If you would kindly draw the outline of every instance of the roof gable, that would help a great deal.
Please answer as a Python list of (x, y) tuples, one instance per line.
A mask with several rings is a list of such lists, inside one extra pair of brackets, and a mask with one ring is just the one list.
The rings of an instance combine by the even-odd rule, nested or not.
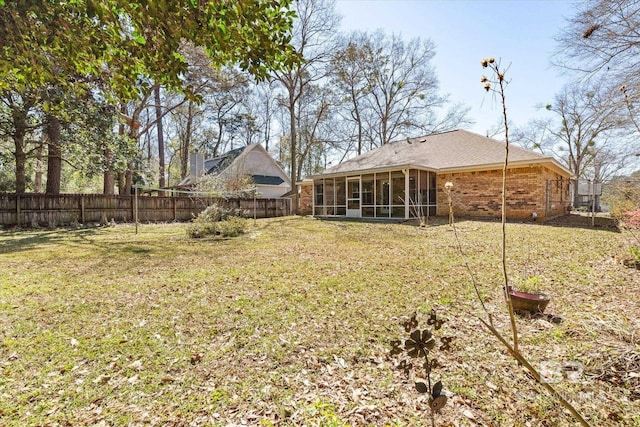
[(209, 159), (205, 160), (204, 165), (205, 173), (217, 175), (231, 165), (240, 154), (244, 151), (246, 147), (241, 147), (230, 151), (219, 156)]
[[(290, 179), (269, 153), (259, 144), (252, 144), (231, 150), (219, 156), (208, 159), (204, 161), (204, 173), (207, 175), (213, 175), (222, 177), (232, 175), (237, 173), (251, 175), (256, 185), (280, 185), (284, 184), (290, 187)], [(180, 182), (179, 186), (188, 186), (194, 184), (192, 175), (190, 175)]]

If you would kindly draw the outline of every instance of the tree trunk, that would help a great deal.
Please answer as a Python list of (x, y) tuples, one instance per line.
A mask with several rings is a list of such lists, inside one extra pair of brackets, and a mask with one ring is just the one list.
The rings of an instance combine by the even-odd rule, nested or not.
[(159, 170), (159, 187), (163, 189), (166, 185), (165, 178), (165, 152), (163, 132), (162, 119), (161, 101), (160, 94), (160, 87), (156, 86), (154, 90), (156, 123), (157, 129), (158, 148)]
[(218, 151), (220, 147), (222, 140), (222, 138), (223, 126), (219, 119), (218, 121), (218, 137), (213, 150), (213, 157), (219, 156), (218, 155)]
[(35, 175), (34, 186), (34, 192), (39, 193), (43, 193), (43, 159), (44, 141), (41, 142), (37, 150), (36, 161)]
[[(290, 103), (289, 107), (290, 117), (290, 169), (291, 190), (295, 190), (295, 185), (297, 174), (297, 164), (296, 160), (297, 140), (296, 118), (295, 109), (295, 101), (291, 93), (290, 95)], [(298, 210), (297, 205), (297, 198), (294, 191), (294, 195), (292, 198), (292, 207), (293, 213), (297, 214)]]
[(131, 160), (127, 164), (127, 169), (124, 175), (125, 179), (123, 190), (125, 190), (120, 193), (122, 195), (128, 195), (132, 194), (133, 176), (134, 164)]
[(125, 189), (126, 185), (126, 177), (124, 172), (120, 171), (117, 174), (117, 176), (118, 194), (122, 195), (127, 193)]
[(62, 158), (61, 151), (61, 125), (58, 119), (52, 115), (47, 115), (47, 122), (46, 131), (48, 143), (47, 172), (46, 194), (52, 194), (56, 195), (60, 193), (61, 181)]
[(24, 150), (25, 138), (27, 127), (27, 115), (26, 110), (12, 111), (12, 118), (14, 129), (13, 138), (15, 150), (15, 163), (16, 193), (21, 194), (26, 191), (26, 155)]
[[(133, 160), (128, 160), (126, 170), (118, 175), (119, 191), (119, 195), (131, 195), (132, 193), (134, 162)], [(139, 143), (139, 133), (140, 123), (138, 120), (140, 111), (135, 108), (128, 124), (129, 126), (129, 130), (128, 135), (129, 139), (135, 141), (137, 148)]]
[(111, 150), (107, 149), (104, 153), (105, 165), (105, 169), (103, 173), (103, 193), (107, 195), (113, 195), (115, 191), (115, 175), (112, 169), (112, 164), (113, 154)]
[(25, 127), (20, 128), (16, 128), (13, 138), (15, 147), (15, 158), (16, 166), (15, 170), (16, 184), (16, 193), (21, 194), (26, 191), (26, 155), (24, 151), (24, 147)]
[(357, 96), (355, 91), (352, 86), (351, 91), (351, 96), (353, 103), (354, 108), (352, 116), (355, 120), (357, 124), (358, 131), (357, 142), (357, 155), (362, 155), (362, 136), (363, 132), (362, 121), (356, 96)]
[(189, 101), (188, 105), (186, 129), (183, 143), (181, 152), (180, 161), (181, 179), (184, 179), (188, 173), (189, 155), (191, 148), (191, 137), (193, 117), (192, 108), (193, 110), (193, 103)]
[(265, 107), (265, 127), (264, 131), (265, 145), (265, 149), (268, 153), (269, 149), (270, 132), (271, 122), (271, 116), (270, 101), (267, 96)]
[[(103, 193), (109, 195), (115, 194), (116, 175), (114, 170), (113, 159), (113, 152), (109, 146), (104, 152), (104, 162), (103, 185)], [(118, 126), (118, 135), (123, 138), (125, 134), (125, 124), (121, 120)], [(127, 116), (127, 106), (123, 102), (120, 106), (120, 112), (123, 116)], [(118, 188), (120, 189), (122, 185), (120, 181), (120, 175), (118, 175)]]

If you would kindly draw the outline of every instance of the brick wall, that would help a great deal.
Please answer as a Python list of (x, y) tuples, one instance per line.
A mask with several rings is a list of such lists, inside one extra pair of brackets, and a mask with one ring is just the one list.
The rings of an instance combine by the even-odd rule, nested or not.
[(313, 199), (313, 182), (303, 182), (298, 184), (300, 188), (299, 207), (299, 215), (312, 215)]
[[(438, 215), (448, 216), (448, 204), (446, 192), (442, 191), (447, 180), (453, 182), (452, 197), (454, 216), (494, 217), (499, 219), (501, 211), (502, 170), (495, 170), (438, 174), (437, 178), (438, 194)], [(509, 169), (507, 177), (507, 217), (511, 219), (531, 219), (533, 211), (537, 213), (539, 220), (544, 220), (547, 214), (549, 218), (565, 213), (566, 205), (560, 203), (560, 194), (553, 195), (556, 185), (551, 185), (552, 190), (551, 199), (559, 201), (547, 207), (546, 201), (547, 180), (560, 180), (560, 175), (542, 166), (535, 166)]]

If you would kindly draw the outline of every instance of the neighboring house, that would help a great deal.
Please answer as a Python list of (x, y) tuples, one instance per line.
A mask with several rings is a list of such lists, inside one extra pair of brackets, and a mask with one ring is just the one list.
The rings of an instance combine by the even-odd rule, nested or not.
[[(456, 216), (501, 217), (502, 170), (504, 165), (505, 143), (463, 130), (456, 130), (391, 143), (346, 161), (306, 180), (300, 184), (300, 207), (310, 206), (310, 213), (316, 216), (404, 219), (448, 214), (448, 197), (444, 190), (445, 183), (453, 182), (451, 192), (453, 209)], [(536, 218), (543, 220), (564, 214), (571, 202), (569, 192), (571, 173), (554, 159), (511, 145), (509, 151), (509, 163), (507, 187), (507, 217), (514, 219)]]
[(279, 165), (260, 144), (254, 144), (232, 150), (220, 156), (205, 160), (197, 155), (192, 155), (190, 175), (181, 182), (177, 187), (191, 187), (195, 185), (197, 178), (203, 175), (215, 175), (222, 179), (231, 179), (235, 177), (248, 176), (252, 179), (259, 197), (266, 198), (278, 198), (291, 190), (291, 181)]
[(602, 183), (598, 182), (579, 180), (578, 183), (578, 191), (577, 206), (574, 208), (585, 208), (589, 211), (593, 210), (594, 206), (596, 212), (601, 212), (600, 200), (602, 193)]

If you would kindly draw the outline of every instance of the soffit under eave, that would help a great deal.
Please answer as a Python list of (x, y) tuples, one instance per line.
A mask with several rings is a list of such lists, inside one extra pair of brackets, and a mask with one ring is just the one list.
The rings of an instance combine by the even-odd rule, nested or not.
[[(508, 165), (508, 169), (511, 169), (525, 167), (544, 166), (553, 171), (570, 178), (574, 177), (572, 173), (552, 159), (543, 159), (539, 161), (524, 160), (514, 161), (510, 161)], [(473, 172), (503, 169), (504, 163), (502, 163), (475, 165), (460, 167), (439, 168), (436, 172), (441, 173)]]
[(412, 169), (417, 170), (437, 173), (439, 171), (436, 169), (422, 166), (414, 165), (396, 165), (398, 166), (377, 168), (358, 170), (354, 170), (346, 172), (340, 172), (325, 174), (312, 175), (307, 178), (312, 180), (319, 179), (327, 178), (344, 177), (350, 177), (359, 176), (376, 173), (381, 173), (397, 171), (405, 169)]

